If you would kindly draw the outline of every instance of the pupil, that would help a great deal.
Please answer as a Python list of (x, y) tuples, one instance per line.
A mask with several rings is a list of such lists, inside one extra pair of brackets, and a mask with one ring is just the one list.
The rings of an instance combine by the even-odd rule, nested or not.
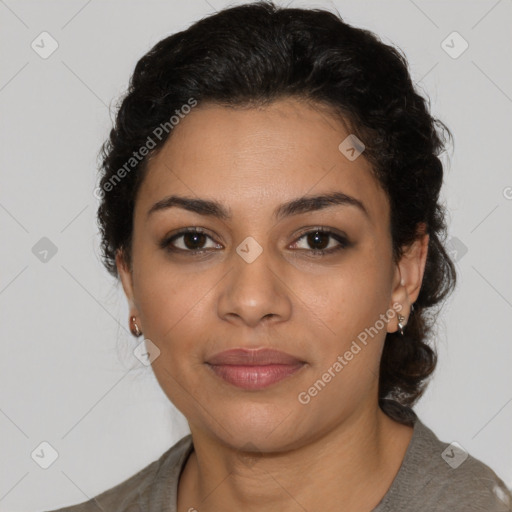
[[(201, 240), (204, 244), (204, 239), (205, 235), (201, 233), (189, 233), (184, 236), (184, 240), (185, 244), (188, 249), (197, 249), (196, 245), (202, 246)], [(188, 242), (191, 238), (195, 239), (194, 240), (190, 245)]]
[[(318, 245), (318, 239), (324, 237), (324, 242), (328, 239), (328, 237), (325, 233), (319, 232), (318, 231), (309, 235), (308, 236), (308, 242), (312, 245)], [(317, 249), (321, 250), (327, 247), (328, 243), (323, 243), (325, 244), (320, 243), (321, 247), (314, 247)]]

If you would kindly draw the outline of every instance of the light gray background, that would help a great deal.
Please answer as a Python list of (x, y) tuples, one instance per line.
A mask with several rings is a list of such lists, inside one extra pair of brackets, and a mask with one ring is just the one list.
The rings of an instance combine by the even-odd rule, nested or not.
[[(2, 347), (0, 401), (0, 511), (38, 511), (81, 502), (124, 480), (158, 457), (189, 430), (186, 421), (165, 398), (150, 369), (140, 365), (131, 352), (137, 343), (128, 331), (128, 310), (122, 290), (100, 265), (98, 232), (95, 217), (98, 200), (92, 195), (96, 183), (97, 153), (111, 126), (110, 108), (124, 91), (137, 60), (160, 39), (229, 4), (223, 0), (163, 1), (30, 1), (0, 0), (0, 104), (1, 156), (0, 220), (2, 228), (0, 299)], [(468, 451), (488, 464), (512, 487), (512, 342), (510, 331), (512, 314), (512, 171), (512, 94), (511, 49), (512, 1), (340, 1), (292, 2), (293, 6), (336, 7), (346, 22), (375, 31), (386, 42), (401, 46), (409, 60), (413, 79), (431, 100), (433, 113), (448, 124), (456, 139), (448, 164), (444, 194), (450, 213), (451, 244), (458, 252), (459, 286), (441, 315), (436, 341), (441, 359), (435, 377), (416, 411), (444, 442), (457, 441)], [(30, 46), (44, 30), (50, 33), (60, 46), (49, 58), (43, 59)], [(30, 456), (46, 440), (59, 454), (57, 460), (45, 471)], [(455, 30), (469, 43), (469, 48), (455, 60), (440, 45)], [(58, 252), (44, 263), (31, 250), (45, 236), (56, 246)], [(461, 49), (458, 39), (447, 44)]]

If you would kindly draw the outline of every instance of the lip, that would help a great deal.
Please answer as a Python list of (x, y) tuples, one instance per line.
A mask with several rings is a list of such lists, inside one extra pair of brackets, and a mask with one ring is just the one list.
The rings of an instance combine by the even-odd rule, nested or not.
[(294, 374), (303, 367), (306, 363), (289, 354), (271, 349), (233, 349), (216, 354), (205, 363), (214, 373), (225, 381), (237, 387), (248, 390), (260, 390), (279, 382)]
[(218, 353), (207, 360), (207, 363), (214, 365), (237, 365), (252, 366), (275, 365), (295, 365), (305, 362), (289, 354), (273, 349), (261, 348), (263, 349), (251, 349), (237, 348)]

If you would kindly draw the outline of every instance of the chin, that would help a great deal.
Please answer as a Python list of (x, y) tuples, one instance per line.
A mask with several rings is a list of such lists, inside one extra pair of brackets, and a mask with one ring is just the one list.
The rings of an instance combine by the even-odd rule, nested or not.
[(214, 421), (210, 418), (205, 418), (204, 428), (210, 430), (210, 436), (216, 437), (222, 443), (238, 450), (269, 452), (284, 451), (291, 448), (298, 443), (299, 432), (296, 426), (297, 422), (293, 414), (288, 411), (269, 404), (246, 404), (242, 407), (224, 408), (218, 408)]

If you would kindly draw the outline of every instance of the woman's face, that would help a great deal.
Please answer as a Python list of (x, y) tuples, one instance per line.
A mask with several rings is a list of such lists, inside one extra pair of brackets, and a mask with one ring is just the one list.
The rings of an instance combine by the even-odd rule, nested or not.
[[(187, 419), (192, 431), (239, 448), (249, 442), (263, 452), (299, 446), (360, 415), (376, 413), (379, 363), (386, 332), (397, 331), (397, 302), (407, 302), (397, 266), (393, 265), (388, 198), (371, 173), (363, 154), (353, 160), (352, 151), (342, 153), (338, 146), (349, 134), (340, 122), (303, 103), (288, 98), (263, 109), (236, 109), (200, 104), (177, 125), (160, 153), (151, 162), (136, 199), (132, 253), (133, 275), (128, 272), (118, 256), (118, 267), (131, 310), (144, 334), (161, 352), (151, 365), (164, 392)], [(261, 389), (243, 389), (220, 378), (206, 362), (215, 354), (232, 348), (275, 348), (305, 362), (294, 374)], [(151, 209), (170, 195), (216, 203), (228, 216), (220, 218), (211, 207), (196, 212), (177, 205)], [(299, 199), (335, 193), (354, 199), (336, 204), (321, 201), (299, 204), (294, 209), (282, 206)], [(200, 227), (204, 235), (185, 234), (168, 241), (179, 231)], [(320, 227), (333, 233), (315, 236), (314, 229)]]

